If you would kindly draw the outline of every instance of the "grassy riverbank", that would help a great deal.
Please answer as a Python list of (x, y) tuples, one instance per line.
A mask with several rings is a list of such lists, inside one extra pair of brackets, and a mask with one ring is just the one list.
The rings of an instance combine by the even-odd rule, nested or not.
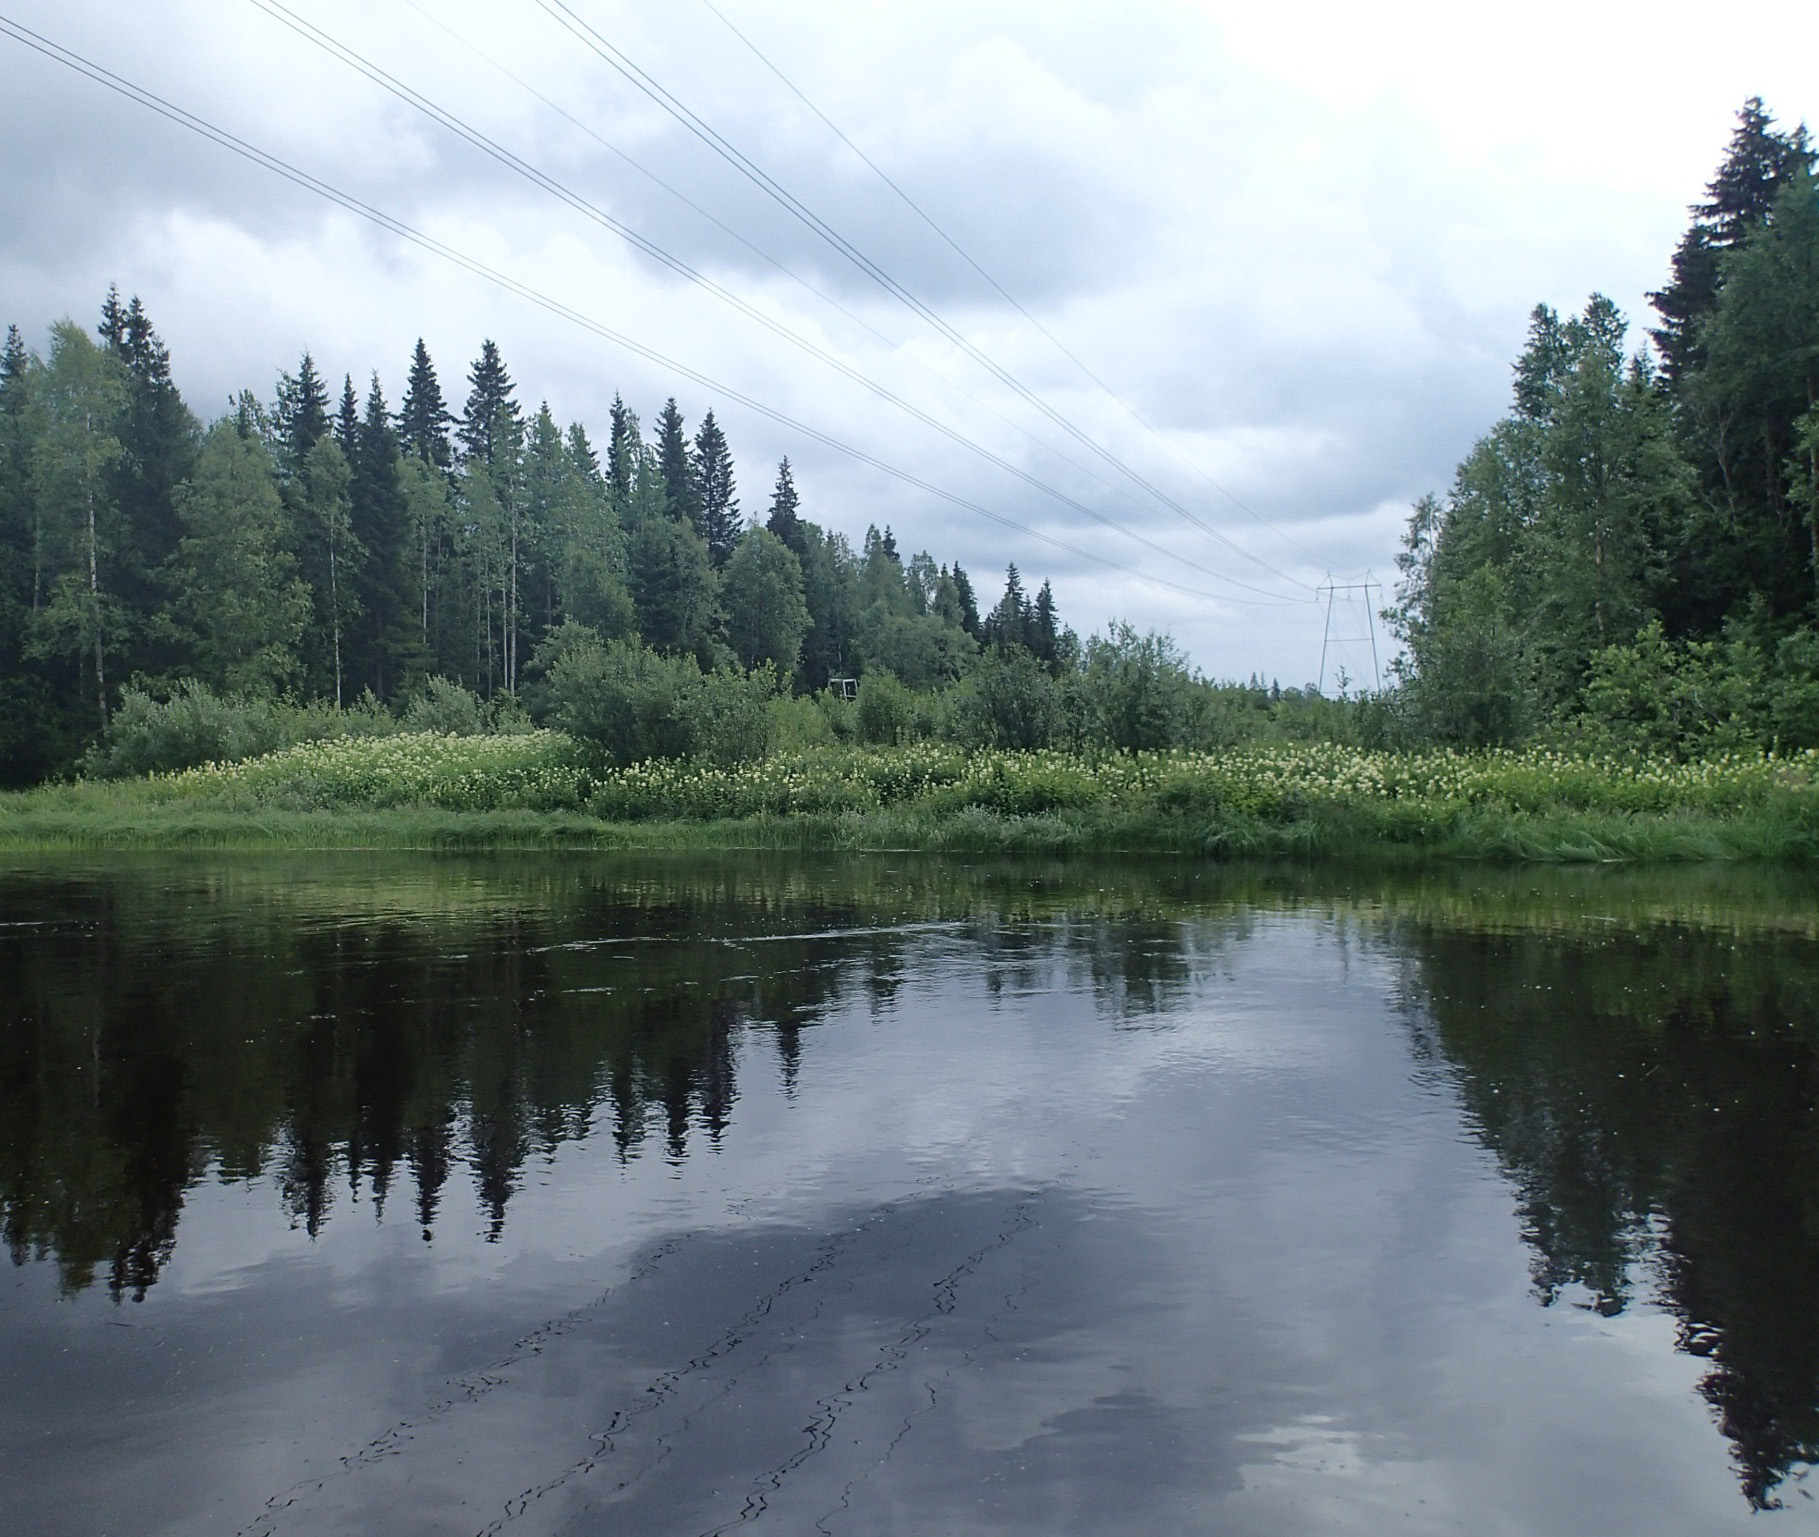
[(892, 749), (819, 749), (732, 767), (667, 760), (607, 769), (569, 738), (548, 731), (506, 736), (408, 735), (313, 742), (245, 761), (136, 780), (51, 786), (0, 798), (0, 847), (551, 848), (679, 848), (918, 849), (954, 852), (1166, 852), (1219, 857), (1263, 855), (1485, 858), (1508, 860), (1695, 859), (1811, 860), (1819, 855), (1819, 753), (1731, 755), (1684, 764), (1655, 758), (1579, 756), (1555, 751), (1390, 754), (1319, 745), (1126, 755), (976, 752), (929, 744)]

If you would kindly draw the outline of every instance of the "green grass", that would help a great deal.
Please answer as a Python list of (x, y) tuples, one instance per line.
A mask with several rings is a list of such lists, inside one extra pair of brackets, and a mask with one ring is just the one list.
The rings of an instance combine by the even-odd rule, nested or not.
[(312, 742), (246, 761), (131, 781), (75, 783), (0, 797), (0, 848), (681, 849), (920, 850), (979, 853), (1159, 852), (1221, 858), (1260, 856), (1483, 859), (1504, 861), (1723, 860), (1809, 861), (1819, 854), (1819, 754), (1733, 755), (1695, 762), (1534, 752), (1382, 754), (1325, 745), (1110, 756), (965, 751), (944, 745), (807, 751), (736, 767), (660, 761), (611, 770), (558, 732), (505, 736), (407, 735)]

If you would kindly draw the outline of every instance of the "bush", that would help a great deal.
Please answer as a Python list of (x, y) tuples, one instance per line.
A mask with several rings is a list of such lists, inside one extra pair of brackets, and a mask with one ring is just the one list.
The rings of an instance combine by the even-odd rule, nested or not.
[(1051, 746), (1063, 732), (1066, 714), (1060, 685), (1035, 657), (1020, 649), (987, 654), (957, 691), (954, 723), (961, 738), (972, 746), (1033, 749)]
[(1126, 752), (1157, 750), (1182, 744), (1191, 738), (1198, 682), (1173, 639), (1155, 632), (1141, 636), (1126, 622), (1089, 641), (1081, 683), (1080, 726), (1086, 739)]
[(244, 695), (219, 696), (204, 683), (186, 679), (161, 698), (142, 688), (127, 686), (103, 739), (90, 748), (82, 764), (83, 773), (97, 778), (119, 778), (179, 770), (212, 762), (228, 762), (253, 757), (296, 742), (339, 733), (333, 707), (302, 707), (272, 698)]
[(1768, 707), (1774, 735), (1781, 747), (1819, 747), (1819, 634), (1805, 630), (1782, 639), (1777, 648), (1775, 670), (1768, 688)]
[(867, 673), (860, 684), (856, 710), (856, 723), (860, 740), (872, 745), (895, 745), (908, 741), (912, 735), (916, 709), (916, 697), (887, 669)]
[(1577, 743), (1608, 749), (1625, 749), (1684, 758), (1753, 747), (1761, 740), (1760, 702), (1764, 683), (1760, 652), (1741, 641), (1676, 644), (1667, 640), (1659, 620), (1651, 620), (1631, 644), (1609, 647), (1594, 654), (1571, 731)]
[(695, 697), (691, 752), (724, 766), (755, 761), (764, 758), (770, 745), (772, 722), (770, 703), (777, 692), (776, 671), (766, 666), (746, 672), (736, 667), (718, 668), (700, 678)]
[(775, 673), (765, 668), (747, 674), (733, 665), (704, 675), (692, 655), (666, 656), (628, 638), (605, 643), (587, 627), (568, 622), (548, 637), (531, 662), (539, 679), (532, 696), (537, 718), (598, 749), (608, 761), (618, 765), (702, 755), (725, 765), (763, 757), (771, 736), (770, 701), (776, 690)]
[(475, 693), (448, 679), (439, 676), (428, 679), (422, 690), (407, 706), (401, 721), (407, 731), (461, 736), (483, 734), (492, 728), (492, 715), (487, 706)]

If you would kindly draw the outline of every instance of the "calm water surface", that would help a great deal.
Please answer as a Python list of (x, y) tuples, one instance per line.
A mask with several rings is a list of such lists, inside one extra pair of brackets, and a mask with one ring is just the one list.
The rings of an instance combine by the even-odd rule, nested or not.
[(350, 856), (67, 860), (0, 869), (0, 1217), (13, 1258), (0, 1289), (0, 1505), (8, 1531), (33, 1534), (801, 1534), (1704, 1534), (1819, 1530), (1805, 1479), (1819, 1442), (1819, 897), (1810, 877), (1743, 872), (1346, 874), (1143, 864), (970, 864), (910, 859), (422, 859)]

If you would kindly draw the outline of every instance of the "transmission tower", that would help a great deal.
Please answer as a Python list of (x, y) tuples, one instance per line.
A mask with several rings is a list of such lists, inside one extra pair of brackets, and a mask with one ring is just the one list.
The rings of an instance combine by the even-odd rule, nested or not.
[[(1342, 584), (1334, 582), (1330, 577), (1315, 590), (1325, 601), (1325, 618), (1318, 689), (1324, 694), (1327, 681), (1327, 660), (1330, 648), (1335, 645), (1369, 643), (1374, 690), (1380, 692), (1382, 688), (1380, 664), (1375, 629), (1375, 612), (1371, 595), (1382, 590), (1381, 584), (1375, 583), (1367, 573), (1364, 581)], [(1353, 594), (1362, 595), (1365, 618), (1365, 633), (1357, 635), (1337, 634), (1333, 632), (1334, 610), (1337, 599), (1343, 594), (1347, 600), (1346, 614), (1350, 616), (1350, 601)]]

